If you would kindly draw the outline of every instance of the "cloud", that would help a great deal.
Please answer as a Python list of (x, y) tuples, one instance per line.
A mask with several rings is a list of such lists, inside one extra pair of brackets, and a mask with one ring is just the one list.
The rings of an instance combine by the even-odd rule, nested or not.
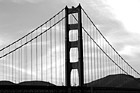
[[(140, 22), (140, 17), (139, 19), (140, 13), (138, 12), (140, 7), (140, 5), (139, 7), (140, 1), (138, 0), (128, 0), (130, 1), (126, 0), (128, 1), (124, 0), (116, 0), (114, 1), (110, 0), (106, 0), (109, 7), (110, 6), (112, 9), (111, 13), (112, 11), (115, 15), (115, 17), (123, 23), (128, 32), (133, 33), (140, 33), (139, 29), (140, 30), (139, 26)], [(119, 8), (118, 6), (119, 4)], [(125, 8), (124, 6), (125, 4)]]
[(44, 0), (0, 0), (0, 2), (5, 1), (9, 1), (15, 3), (33, 3), (31, 4), (35, 3), (33, 4), (38, 3), (39, 3), (43, 1), (46, 1)]
[(133, 54), (136, 54), (134, 53), (138, 51), (135, 50), (136, 48), (132, 46), (126, 46), (121, 50), (123, 51), (118, 52), (123, 55), (136, 56)]
[(27, 3), (25, 2), (30, 3), (38, 3), (43, 1), (45, 0), (11, 0), (12, 2), (17, 3)]
[[(0, 46), (2, 48), (5, 42), (4, 42), (4, 40), (0, 39)], [(2, 47), (1, 46), (2, 46)]]

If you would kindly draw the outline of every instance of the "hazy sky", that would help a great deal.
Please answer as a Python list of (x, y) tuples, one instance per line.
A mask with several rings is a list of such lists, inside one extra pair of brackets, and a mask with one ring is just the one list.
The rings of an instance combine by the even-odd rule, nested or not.
[(105, 36), (107, 39), (114, 47), (124, 58), (127, 62), (133, 66), (139, 73), (140, 71), (140, 67), (139, 69), (140, 64), (139, 60), (140, 60), (140, 13), (139, 8), (140, 10), (140, 0), (0, 0), (0, 48), (16, 40), (41, 24), (50, 18), (59, 11), (67, 5), (70, 7), (73, 6), (77, 6), (80, 2), (82, 6), (87, 12), (93, 21), (98, 27)]

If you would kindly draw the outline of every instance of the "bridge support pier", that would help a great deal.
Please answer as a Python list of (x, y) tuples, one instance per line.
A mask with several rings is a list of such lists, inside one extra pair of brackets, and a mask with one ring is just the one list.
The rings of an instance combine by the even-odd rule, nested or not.
[[(65, 82), (66, 86), (71, 86), (71, 73), (72, 69), (78, 69), (79, 81), (79, 86), (83, 86), (84, 84), (84, 78), (83, 63), (83, 48), (82, 33), (82, 26), (81, 11), (81, 6), (79, 5), (78, 7), (74, 8), (75, 7), (69, 8), (66, 6), (65, 11), (65, 18), (66, 16), (65, 21), (65, 63), (66, 61), (65, 65), (66, 63), (65, 70)], [(78, 48), (78, 61), (76, 62), (70, 62), (70, 49), (72, 48)], [(76, 41), (70, 41), (69, 38), (69, 32), (72, 30), (77, 30), (78, 32), (78, 40)], [(77, 21), (79, 21), (75, 24), (69, 24), (69, 15), (74, 13), (77, 13), (78, 15)]]

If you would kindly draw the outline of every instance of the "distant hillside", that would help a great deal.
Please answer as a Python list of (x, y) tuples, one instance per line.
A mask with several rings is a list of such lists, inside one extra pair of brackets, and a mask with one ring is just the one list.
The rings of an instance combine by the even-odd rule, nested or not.
[(90, 82), (90, 83), (85, 84), (85, 86), (100, 87), (112, 87), (127, 88), (139, 88), (140, 90), (140, 79), (134, 78), (133, 76), (122, 74), (118, 74), (114, 75), (110, 75), (95, 81)]
[[(92, 82), (85, 84), (85, 86), (94, 87), (109, 87), (124, 88), (135, 88), (140, 89), (140, 79), (138, 78), (134, 78), (133, 76), (122, 74), (116, 74), (114, 75), (110, 75)], [(48, 82), (42, 81), (27, 81), (21, 82), (17, 84), (13, 83), (9, 81), (0, 81), (0, 86), (3, 85), (20, 85), (27, 86), (25, 85), (36, 86), (41, 86), (39, 85), (44, 86), (57, 86), (53, 84)]]
[(29, 85), (33, 86), (37, 85), (46, 86), (55, 86), (55, 85), (48, 82), (40, 81), (24, 81), (26, 82), (22, 82), (17, 85)]
[(8, 81), (0, 81), (0, 85), (15, 85), (15, 83)]
[(3, 85), (24, 85), (37, 86), (41, 85), (42, 86), (55, 86), (55, 85), (48, 82), (40, 81), (27, 81), (21, 82), (17, 84), (9, 81), (0, 81), (0, 86)]

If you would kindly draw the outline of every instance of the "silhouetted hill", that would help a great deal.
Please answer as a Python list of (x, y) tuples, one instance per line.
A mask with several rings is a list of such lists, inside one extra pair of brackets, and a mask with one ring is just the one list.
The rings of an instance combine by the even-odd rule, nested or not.
[[(133, 76), (122, 74), (117, 74), (115, 75), (110, 75), (92, 82), (85, 84), (85, 86), (94, 87), (109, 87), (124, 88), (139, 88), (140, 90), (140, 79), (138, 78), (134, 78)], [(0, 81), (0, 85), (20, 85), (27, 86), (25, 85), (36, 86), (57, 86), (53, 84), (48, 82), (42, 81), (27, 81), (21, 82), (17, 84), (13, 83), (9, 81)]]
[(37, 86), (41, 86), (39, 85), (44, 86), (57, 86), (48, 82), (40, 81), (27, 81), (21, 82), (17, 84), (10, 81), (0, 81), (0, 86), (3, 85), (3, 86), (10, 85), (24, 85)]
[(122, 74), (118, 74), (116, 75), (110, 75), (103, 78), (99, 79), (95, 81), (93, 81), (89, 83), (85, 84), (86, 86), (99, 87), (112, 87), (127, 88), (139, 88), (140, 90), (140, 81), (139, 83), (140, 79), (134, 78), (133, 76)]
[(15, 85), (15, 83), (8, 81), (0, 81), (0, 85)]
[(42, 86), (55, 86), (55, 85), (48, 82), (40, 81), (24, 81), (26, 82), (22, 82), (17, 85), (24, 85), (37, 86), (41, 85)]

